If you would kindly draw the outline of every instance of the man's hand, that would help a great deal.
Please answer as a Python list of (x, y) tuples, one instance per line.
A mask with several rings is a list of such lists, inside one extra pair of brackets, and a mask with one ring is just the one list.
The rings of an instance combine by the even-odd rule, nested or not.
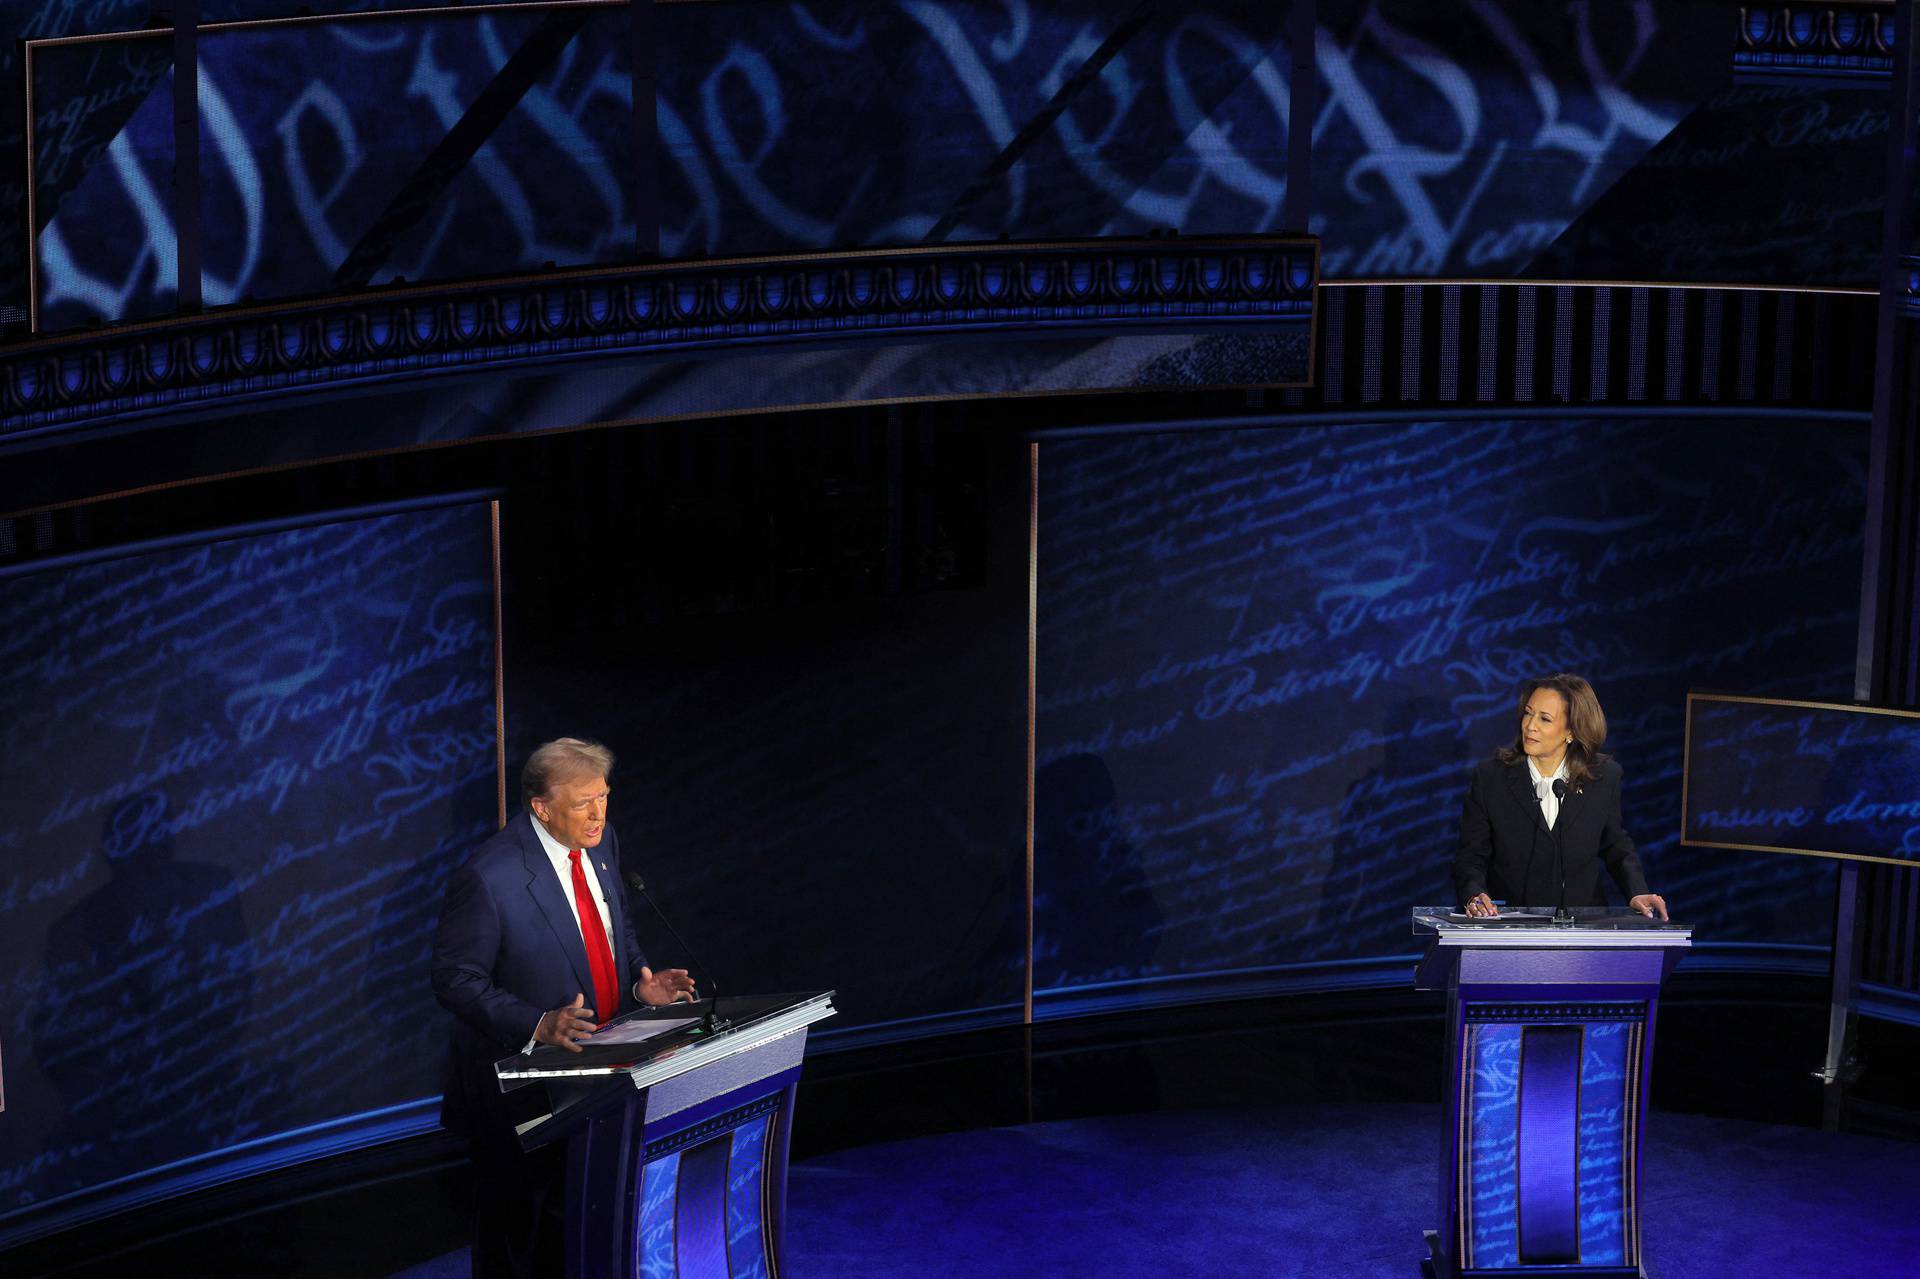
[(1631, 910), (1650, 918), (1657, 918), (1663, 922), (1669, 919), (1667, 906), (1663, 898), (1656, 894), (1643, 894), (1632, 898), (1629, 903)]
[(1469, 916), (1478, 917), (1495, 917), (1499, 914), (1497, 908), (1487, 893), (1483, 892), (1466, 902), (1466, 912)]
[(581, 1052), (582, 1048), (577, 1041), (591, 1035), (596, 1028), (595, 1010), (584, 1006), (584, 993), (578, 993), (569, 1006), (545, 1012), (537, 1025), (534, 1037), (537, 1042), (561, 1046), (572, 1052)]
[(657, 973), (643, 965), (639, 970), (640, 978), (634, 984), (633, 990), (635, 997), (645, 1004), (656, 1006), (666, 1005), (682, 1001), (693, 1002), (698, 999), (694, 981), (685, 969), (668, 969)]

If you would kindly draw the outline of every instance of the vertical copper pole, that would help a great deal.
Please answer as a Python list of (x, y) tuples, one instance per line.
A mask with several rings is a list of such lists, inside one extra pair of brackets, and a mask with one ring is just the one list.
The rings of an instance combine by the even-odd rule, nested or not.
[(172, 0), (172, 39), (173, 59), (172, 106), (175, 159), (171, 209), (176, 239), (176, 311), (198, 311), (203, 303), (202, 265), (199, 76), (197, 44), (200, 0)]
[(1318, 68), (1316, 54), (1317, 5), (1314, 0), (1294, 0), (1287, 29), (1292, 64), (1289, 88), (1288, 157), (1285, 174), (1286, 190), (1283, 199), (1283, 224), (1294, 233), (1308, 234), (1312, 209), (1311, 155), (1313, 130), (1317, 119)]
[(659, 144), (657, 118), (658, 41), (653, 0), (628, 0), (633, 149), (631, 195), (634, 211), (635, 259), (652, 262), (660, 257), (658, 189)]
[(490, 501), (493, 584), (493, 616), (495, 632), (494, 659), (494, 699), (495, 705), (498, 820), (503, 829), (508, 819), (507, 796), (507, 776), (505, 746), (502, 574), (500, 503), (497, 499)]
[(29, 333), (37, 333), (39, 329), (38, 293), (39, 289), (36, 172), (35, 104), (33, 90), (35, 41), (22, 41), (22, 63), (25, 82), (25, 112), (24, 116), (25, 150), (26, 247), (27, 251)]
[(1038, 496), (1039, 442), (1030, 442), (1029, 447), (1029, 565), (1027, 635), (1027, 708), (1025, 837), (1026, 887), (1026, 940), (1024, 1002), (1024, 1022), (1030, 1026), (1033, 1021), (1034, 980), (1035, 890), (1035, 758), (1037, 659), (1037, 611)]

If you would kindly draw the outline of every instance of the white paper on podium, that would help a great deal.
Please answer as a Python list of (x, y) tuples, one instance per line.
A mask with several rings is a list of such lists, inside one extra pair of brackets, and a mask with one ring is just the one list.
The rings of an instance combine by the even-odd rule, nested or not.
[(585, 1045), (616, 1045), (640, 1043), (681, 1028), (699, 1022), (699, 1018), (677, 1019), (638, 1019), (603, 1028), (581, 1043)]

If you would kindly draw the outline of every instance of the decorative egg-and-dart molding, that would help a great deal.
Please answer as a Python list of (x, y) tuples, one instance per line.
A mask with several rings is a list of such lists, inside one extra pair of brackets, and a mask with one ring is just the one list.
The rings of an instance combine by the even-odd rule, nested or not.
[(1740, 6), (1733, 66), (1739, 71), (1755, 75), (1882, 76), (1891, 74), (1895, 25), (1894, 6), (1884, 0), (1827, 0), (1815, 3), (1781, 3)]
[(259, 306), (30, 340), (0, 353), (0, 438), (98, 422), (115, 417), (330, 386), (580, 356), (673, 354), (792, 341), (923, 341), (936, 335), (1155, 327), (1191, 331), (1228, 325), (1310, 324), (1318, 269), (1318, 241), (1303, 236), (978, 244), (603, 268)]

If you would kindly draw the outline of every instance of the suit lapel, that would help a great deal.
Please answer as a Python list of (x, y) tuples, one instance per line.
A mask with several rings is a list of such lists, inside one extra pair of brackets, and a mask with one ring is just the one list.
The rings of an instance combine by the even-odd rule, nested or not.
[(633, 979), (632, 961), (622, 940), (629, 934), (624, 919), (625, 896), (620, 882), (617, 839), (610, 824), (606, 828), (601, 844), (591, 853), (600, 887), (608, 907), (609, 921), (609, 942), (614, 954), (617, 980), (622, 991), (628, 990)]
[(1558, 818), (1555, 825), (1557, 830), (1563, 829), (1569, 820), (1578, 816), (1584, 809), (1582, 798), (1584, 788), (1570, 785), (1560, 802)]
[(1531, 783), (1527, 762), (1523, 759), (1508, 767), (1508, 781), (1516, 803), (1523, 808), (1531, 821), (1540, 831), (1550, 833), (1550, 829), (1546, 824), (1541, 806)]
[[(545, 918), (562, 953), (566, 954), (579, 985), (577, 989), (593, 1002), (593, 984), (578, 920), (568, 896), (563, 892), (551, 862), (532, 827), (533, 817), (522, 815), (526, 824), (522, 832), (523, 859), (527, 870), (529, 893)], [(596, 1008), (596, 1012), (608, 1017), (611, 1013)]]

